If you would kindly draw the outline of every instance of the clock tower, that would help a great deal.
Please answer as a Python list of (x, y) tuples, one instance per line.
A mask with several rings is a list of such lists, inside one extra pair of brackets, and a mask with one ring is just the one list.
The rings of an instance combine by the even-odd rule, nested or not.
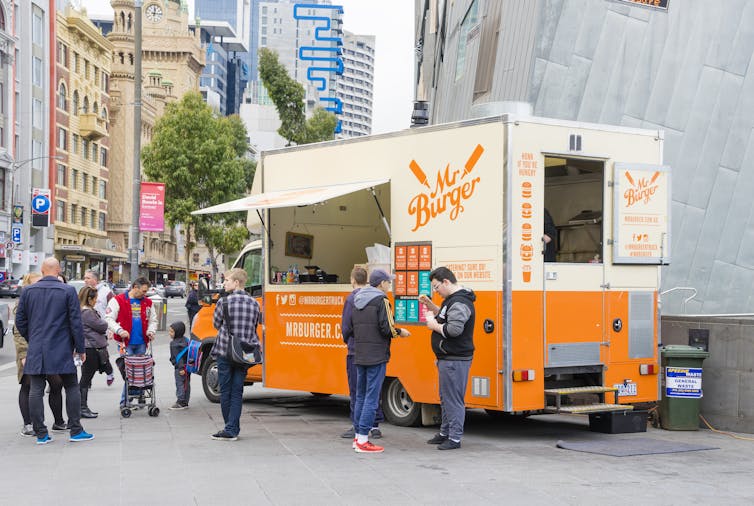
[[(155, 121), (163, 114), (166, 104), (179, 99), (188, 91), (198, 91), (199, 77), (206, 62), (198, 31), (189, 30), (187, 5), (185, 1), (167, 0), (144, 0), (142, 10), (142, 147), (150, 142)], [(127, 251), (129, 229), (132, 217), (134, 147), (133, 142), (134, 108), (134, 91), (135, 11), (134, 0), (111, 0), (114, 16), (113, 31), (107, 36), (113, 45), (113, 64), (110, 84), (111, 110), (111, 156), (110, 185), (108, 191), (109, 209), (108, 236), (120, 251)], [(143, 253), (140, 257), (140, 271), (154, 281), (158, 274), (166, 274), (185, 269), (185, 257), (179, 257), (177, 243), (171, 230), (167, 228), (163, 233), (143, 233)], [(125, 265), (122, 272), (129, 272)]]

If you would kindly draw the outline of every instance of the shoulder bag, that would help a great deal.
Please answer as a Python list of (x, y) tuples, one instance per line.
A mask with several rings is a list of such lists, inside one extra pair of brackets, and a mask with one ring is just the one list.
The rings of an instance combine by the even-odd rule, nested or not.
[(263, 363), (263, 359), (261, 346), (257, 343), (253, 344), (244, 343), (236, 336), (231, 331), (230, 320), (228, 310), (228, 297), (223, 302), (223, 312), (225, 328), (229, 338), (228, 351), (227, 357), (229, 361), (238, 366), (252, 366)]

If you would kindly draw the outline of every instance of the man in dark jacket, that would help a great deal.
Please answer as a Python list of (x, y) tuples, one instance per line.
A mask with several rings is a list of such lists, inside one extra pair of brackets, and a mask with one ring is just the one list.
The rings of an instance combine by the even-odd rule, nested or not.
[(432, 331), (431, 339), (433, 351), (437, 359), (442, 421), (439, 433), (427, 442), (431, 444), (438, 444), (438, 450), (448, 450), (460, 448), (465, 418), (465, 395), (469, 372), (474, 351), (473, 334), (475, 319), (474, 302), (476, 298), (473, 292), (458, 285), (457, 280), (452, 271), (445, 267), (438, 267), (429, 274), (432, 291), (438, 293), (444, 300), (439, 308), (425, 295), (420, 296), (420, 302), (427, 307), (426, 320), (427, 327)]
[(357, 453), (381, 453), (385, 448), (373, 444), (368, 440), (370, 429), (372, 429), (386, 370), (386, 365), (390, 357), (390, 344), (393, 337), (407, 337), (411, 334), (407, 330), (395, 328), (391, 309), (386, 295), (390, 290), (393, 277), (384, 271), (376, 269), (369, 277), (369, 286), (362, 288), (355, 294), (353, 311), (351, 317), (351, 324), (354, 336), (354, 361), (357, 371), (356, 399), (354, 407), (354, 418), (356, 426), (356, 435), (353, 446)]
[(190, 332), (191, 325), (194, 317), (198, 312), (201, 308), (198, 297), (198, 287), (197, 283), (192, 281), (190, 284), (190, 287), (185, 305), (188, 315), (188, 327)]
[(92, 440), (94, 436), (84, 431), (80, 421), (81, 400), (74, 357), (82, 363), (86, 360), (85, 346), (79, 301), (74, 288), (58, 280), (60, 266), (58, 261), (52, 257), (44, 260), (41, 267), (43, 278), (36, 283), (24, 288), (19, 301), (15, 319), (16, 326), (29, 345), (24, 370), (31, 380), (29, 399), (30, 413), (38, 444), (46, 444), (52, 441), (44, 422), (43, 396), (47, 375), (60, 375), (66, 392), (66, 405), (71, 442)]

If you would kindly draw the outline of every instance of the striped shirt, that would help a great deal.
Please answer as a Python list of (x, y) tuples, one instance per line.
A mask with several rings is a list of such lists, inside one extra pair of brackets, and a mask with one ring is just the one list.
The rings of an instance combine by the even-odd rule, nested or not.
[[(259, 304), (243, 290), (237, 290), (219, 299), (214, 310), (213, 323), (218, 332), (212, 351), (212, 356), (227, 358), (229, 348), (228, 323), (232, 334), (243, 342), (249, 344), (258, 344), (259, 340), (256, 330), (256, 326), (260, 323), (261, 317)], [(228, 314), (230, 322), (225, 321), (223, 307), (226, 303), (228, 307)]]

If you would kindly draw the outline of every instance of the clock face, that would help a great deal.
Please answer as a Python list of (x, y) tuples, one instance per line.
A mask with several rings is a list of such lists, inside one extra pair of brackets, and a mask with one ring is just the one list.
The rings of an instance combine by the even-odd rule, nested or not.
[(162, 9), (159, 5), (151, 4), (146, 9), (146, 15), (147, 19), (153, 22), (158, 22), (162, 19), (163, 13)]

